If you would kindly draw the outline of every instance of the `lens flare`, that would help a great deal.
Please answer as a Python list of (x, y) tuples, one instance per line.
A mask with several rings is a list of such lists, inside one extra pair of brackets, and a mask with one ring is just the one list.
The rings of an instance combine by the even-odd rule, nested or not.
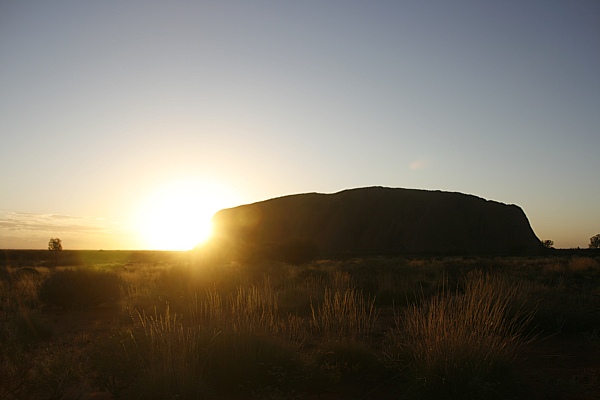
[(148, 249), (157, 250), (189, 250), (208, 239), (212, 232), (211, 218), (218, 210), (231, 206), (232, 198), (231, 192), (218, 185), (200, 181), (179, 181), (164, 185), (156, 189), (144, 198), (138, 210), (135, 224), (144, 244)]

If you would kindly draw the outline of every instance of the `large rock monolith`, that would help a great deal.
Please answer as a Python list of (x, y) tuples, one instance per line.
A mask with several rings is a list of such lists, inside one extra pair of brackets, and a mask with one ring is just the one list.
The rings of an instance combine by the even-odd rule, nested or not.
[(307, 193), (286, 196), (219, 211), (213, 218), (215, 241), (234, 249), (238, 256), (249, 258), (301, 259), (312, 257), (418, 254), (504, 254), (508, 255), (541, 253), (544, 248), (534, 233), (524, 212), (520, 207), (487, 200), (462, 193), (379, 187), (369, 187), (346, 190), (332, 194)]

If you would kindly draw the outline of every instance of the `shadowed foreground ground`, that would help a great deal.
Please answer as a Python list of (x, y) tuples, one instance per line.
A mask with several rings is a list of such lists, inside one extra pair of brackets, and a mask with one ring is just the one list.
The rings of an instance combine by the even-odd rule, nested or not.
[(1, 269), (0, 302), (1, 349), (0, 398), (13, 399), (59, 398), (188, 399), (411, 399), (505, 399), (596, 399), (600, 394), (600, 261), (599, 257), (494, 257), (374, 258), (315, 261), (297, 266), (278, 262), (208, 264), (193, 253), (152, 252), (143, 262), (138, 254), (126, 260), (123, 252), (116, 252), (112, 263), (106, 257), (101, 262), (73, 268), (60, 266), (54, 272), (45, 267), (10, 267)]

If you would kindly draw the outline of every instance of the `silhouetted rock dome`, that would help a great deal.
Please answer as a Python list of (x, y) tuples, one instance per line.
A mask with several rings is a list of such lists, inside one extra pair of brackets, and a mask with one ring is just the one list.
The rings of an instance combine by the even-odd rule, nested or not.
[(312, 252), (314, 256), (328, 257), (343, 256), (407, 254), (425, 253), (434, 254), (529, 254), (543, 252), (543, 247), (531, 228), (528, 220), (521, 208), (460, 193), (397, 188), (369, 187), (346, 190), (332, 194), (307, 193), (286, 196), (219, 211), (213, 218), (216, 239), (243, 253), (253, 252), (266, 257), (276, 258), (286, 252)]

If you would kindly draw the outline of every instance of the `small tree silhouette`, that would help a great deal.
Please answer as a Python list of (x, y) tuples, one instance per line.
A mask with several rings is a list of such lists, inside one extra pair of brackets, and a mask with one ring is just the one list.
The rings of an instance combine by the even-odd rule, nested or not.
[(54, 269), (55, 267), (56, 269), (57, 265), (58, 252), (62, 250), (62, 244), (61, 239), (57, 238), (51, 238), (49, 241), (48, 246), (48, 250), (52, 251), (54, 254)]
[(552, 248), (554, 244), (553, 240), (549, 240), (549, 239), (547, 240), (542, 240), (541, 242), (544, 247), (548, 248)]
[(600, 249), (600, 234), (596, 234), (596, 235), (590, 238), (590, 241), (589, 248), (596, 249)]

